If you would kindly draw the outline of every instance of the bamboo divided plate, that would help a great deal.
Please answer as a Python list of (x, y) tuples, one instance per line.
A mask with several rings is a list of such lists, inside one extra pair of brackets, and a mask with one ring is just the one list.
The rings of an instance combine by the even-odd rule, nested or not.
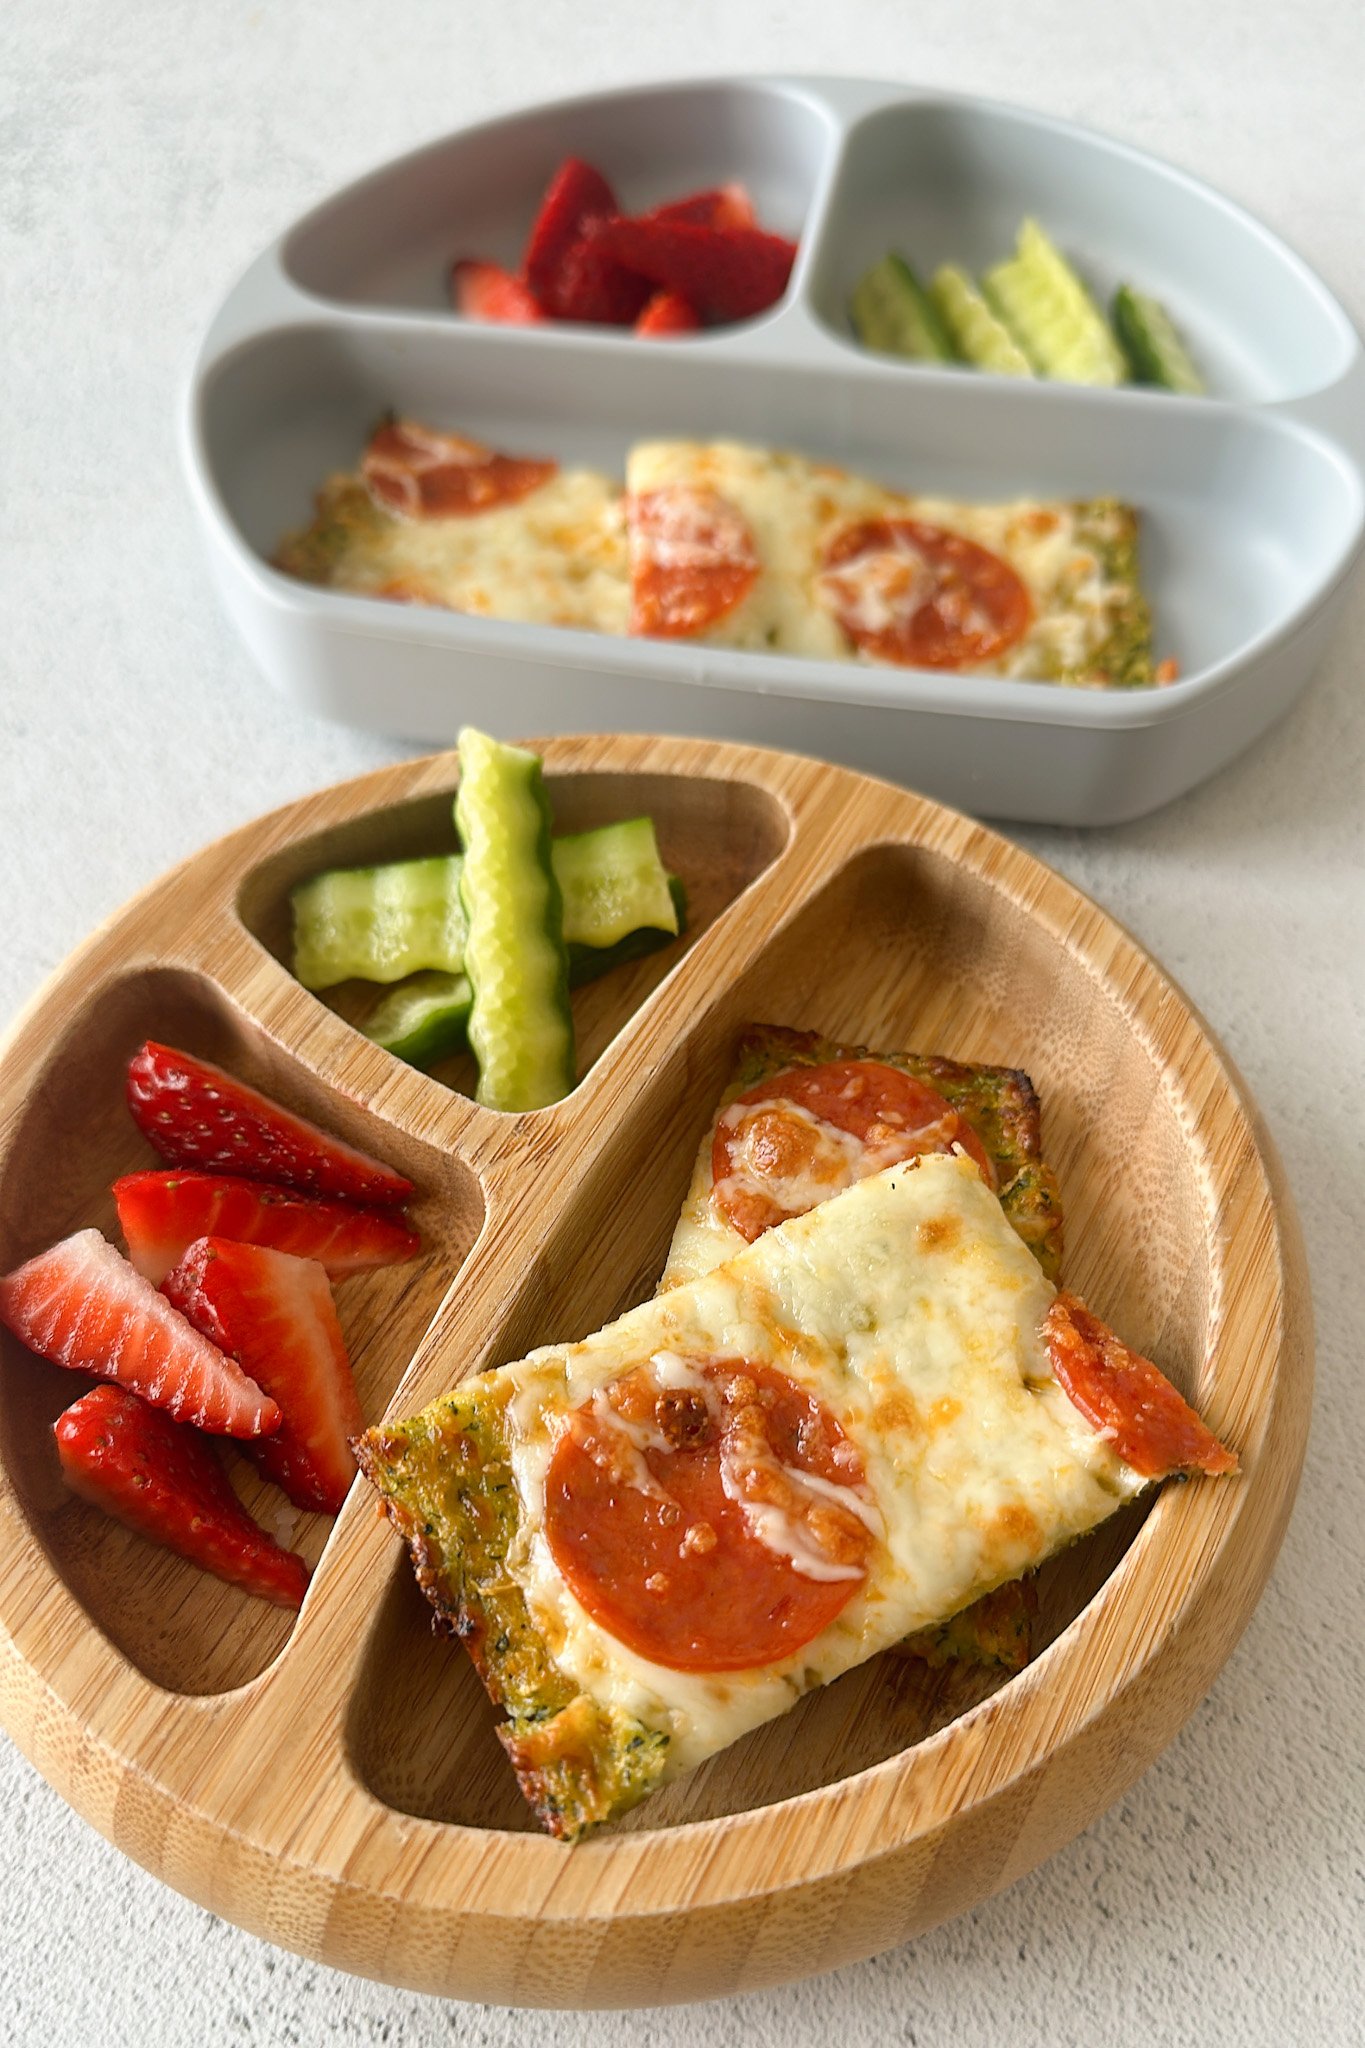
[[(448, 847), (455, 756), (401, 764), (294, 804), (221, 840), (154, 885), (92, 937), (41, 992), (9, 1036), (0, 1070), (0, 1261), (5, 1269), (75, 1228), (114, 1225), (109, 1182), (150, 1159), (122, 1104), (123, 1063), (148, 1034), (200, 1051), (397, 1166), (418, 1183), (421, 1260), (342, 1284), (339, 1300), (367, 1414), (413, 1411), (468, 1372), (596, 1327), (650, 1292), (739, 1028), (756, 1018), (1031, 1070), (1068, 1209), (1068, 1282), (1170, 1370), (1243, 1460), (1237, 1480), (1167, 1486), (1049, 1566), (1041, 1579), (1044, 1649), (1028, 1671), (993, 1690), (891, 1656), (874, 1660), (665, 1790), (614, 1830), (572, 1851), (534, 1832), (493, 1732), (493, 1714), (461, 1650), (434, 1637), (401, 1548), (360, 1484), (335, 1524), (301, 1516), (293, 1538), (318, 1567), (298, 1618), (256, 1602), (132, 1536), (64, 1491), (49, 1427), (75, 1388), (7, 1337), (0, 1376), (0, 1715), (38, 1770), (113, 1843), (206, 1907), (304, 1955), (424, 1991), (518, 2005), (653, 2004), (764, 1986), (872, 1954), (977, 1903), (1048, 1856), (1118, 1797), (1180, 1727), (1239, 1637), (1276, 1555), (1303, 1457), (1311, 1386), (1310, 1314), (1297, 1228), (1269, 1145), (1230, 1065), (1177, 989), (1110, 918), (1042, 864), (956, 813), (854, 773), (767, 751), (679, 740), (584, 737), (544, 746), (558, 830), (649, 811), (693, 902), (687, 939), (575, 996), (583, 1075), (572, 1097), (541, 1113), (501, 1116), (383, 1054), (287, 973), (287, 888), (309, 871)], [(269, 1524), (279, 1495), (247, 1496)]]

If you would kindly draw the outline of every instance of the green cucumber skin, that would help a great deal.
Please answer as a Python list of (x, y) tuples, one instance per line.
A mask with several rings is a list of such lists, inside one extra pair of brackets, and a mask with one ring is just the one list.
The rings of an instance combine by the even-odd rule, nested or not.
[(1112, 321), (1121, 346), (1127, 355), (1136, 380), (1187, 396), (1204, 395), (1205, 386), (1167, 311), (1160, 302), (1125, 285), (1118, 288), (1112, 304)]
[(934, 302), (906, 260), (892, 251), (862, 277), (850, 299), (850, 319), (857, 337), (868, 350), (924, 362), (952, 363), (958, 361), (958, 352)]
[(455, 823), (465, 850), (459, 889), (469, 926), (464, 967), (474, 993), (466, 1031), (480, 1070), (476, 1098), (482, 1106), (512, 1114), (544, 1108), (571, 1093), (577, 1078), (561, 894), (551, 859), (551, 814), (539, 756), (466, 727), (459, 736), (461, 779), (454, 806)]
[(594, 947), (572, 939), (568, 944), (570, 986), (576, 988), (598, 979), (616, 967), (636, 961), (668, 944), (685, 929), (687, 910), (686, 890), (679, 877), (669, 875), (667, 879), (667, 888), (676, 923), (676, 930), (668, 931), (659, 926), (642, 926), (625, 934), (610, 947)]
[[(307, 988), (321, 990), (351, 979), (393, 983), (419, 972), (462, 973), (466, 922), (459, 892), (462, 856), (448, 855), (364, 868), (329, 870), (297, 885), (291, 893), (294, 929), (293, 972)], [(566, 940), (596, 947), (608, 945), (646, 923), (673, 937), (677, 927), (652, 822), (647, 816), (554, 840), (551, 856), (563, 898)]]
[(467, 1047), (467, 1027), (473, 992), (466, 975), (432, 972), (396, 986), (373, 1011), (363, 1027), (366, 1037), (410, 1064), (423, 1069)]
[[(426, 1069), (442, 1059), (466, 1050), (471, 991), (465, 975), (432, 974), (414, 978), (428, 986), (400, 984), (384, 999), (362, 1027), (366, 1036), (409, 1064)], [(669, 944), (675, 935), (660, 928), (640, 927), (607, 948), (599, 948), (572, 941), (568, 945), (570, 988), (585, 986), (619, 966), (631, 963)], [(686, 888), (677, 877), (669, 876), (668, 885), (679, 933), (685, 930), (687, 910)]]

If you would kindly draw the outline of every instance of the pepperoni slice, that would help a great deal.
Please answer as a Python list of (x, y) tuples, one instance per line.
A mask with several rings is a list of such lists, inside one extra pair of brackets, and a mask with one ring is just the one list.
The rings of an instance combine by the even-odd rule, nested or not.
[(521, 500), (548, 482), (558, 472), (556, 462), (505, 456), (463, 436), (439, 433), (408, 420), (385, 421), (372, 438), (361, 462), (361, 474), (373, 501), (390, 514), (414, 520), (468, 516)]
[(712, 1168), (714, 1199), (719, 1212), (749, 1243), (788, 1217), (802, 1214), (855, 1182), (911, 1157), (961, 1147), (970, 1155), (993, 1190), (997, 1184), (991, 1161), (973, 1127), (934, 1089), (892, 1067), (871, 1060), (845, 1060), (787, 1071), (764, 1081), (742, 1095), (721, 1114), (713, 1141)]
[(750, 592), (760, 571), (757, 552), (747, 521), (733, 504), (708, 487), (674, 484), (631, 496), (628, 507), (632, 579), (631, 633), (656, 637), (684, 637), (699, 633), (736, 608)]
[(1027, 588), (1010, 564), (963, 536), (916, 520), (883, 518), (858, 522), (844, 528), (828, 545), (818, 583), (819, 596), (858, 648), (886, 662), (956, 670), (995, 658), (1018, 642), (1032, 621), (1033, 607)]
[(1237, 1470), (1238, 1458), (1217, 1439), (1155, 1364), (1131, 1349), (1076, 1296), (1059, 1292), (1041, 1326), (1056, 1379), (1081, 1414), (1109, 1441), (1117, 1456), (1143, 1477), (1158, 1479), (1178, 1470), (1222, 1474)]
[(545, 1530), (552, 1556), (573, 1593), (594, 1620), (625, 1647), (669, 1669), (713, 1672), (749, 1669), (789, 1657), (832, 1623), (865, 1581), (869, 1554), (881, 1527), (856, 1450), (826, 1406), (778, 1370), (739, 1359), (684, 1359), (663, 1352), (602, 1391), (572, 1415), (553, 1455), (546, 1479)]

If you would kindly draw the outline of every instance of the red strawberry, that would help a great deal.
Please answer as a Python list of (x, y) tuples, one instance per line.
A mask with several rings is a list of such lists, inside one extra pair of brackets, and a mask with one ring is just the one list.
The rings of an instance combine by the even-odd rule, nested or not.
[(538, 324), (546, 315), (523, 281), (494, 263), (465, 258), (452, 266), (451, 287), (453, 302), (457, 311), (470, 319), (503, 324)]
[(731, 182), (721, 187), (704, 190), (655, 207), (644, 217), (653, 220), (687, 222), (710, 227), (756, 228), (758, 224), (755, 209), (746, 188), (740, 182)]
[(672, 287), (690, 300), (702, 314), (716, 320), (737, 320), (753, 316), (775, 302), (785, 290), (796, 252), (796, 244), (751, 228), (701, 226), (690, 222), (619, 218), (595, 224), (589, 231), (591, 242), (599, 251), (659, 285)]
[(619, 211), (613, 191), (601, 173), (581, 159), (570, 157), (563, 162), (548, 186), (528, 239), (523, 262), (523, 274), (531, 293), (546, 312), (559, 314), (558, 296), (561, 273), (570, 248), (581, 237), (588, 221), (614, 215)]
[(333, 1277), (405, 1261), (421, 1250), (421, 1239), (395, 1211), (314, 1199), (255, 1180), (174, 1170), (148, 1170), (121, 1177), (112, 1188), (132, 1264), (156, 1286), (196, 1239), (211, 1235), (267, 1246), (319, 1261)]
[(122, 1388), (100, 1385), (69, 1407), (53, 1427), (66, 1480), (75, 1492), (146, 1537), (181, 1554), (211, 1572), (261, 1598), (295, 1609), (301, 1604), (310, 1576), (305, 1560), (275, 1543), (244, 1509), (211, 1445)]
[(667, 288), (661, 288), (652, 295), (635, 324), (635, 334), (643, 336), (661, 336), (698, 331), (702, 323), (692, 304), (679, 293)]
[(574, 243), (563, 257), (551, 309), (561, 319), (599, 324), (630, 325), (651, 295), (650, 281), (618, 263), (596, 240), (586, 237)]
[(266, 1248), (211, 1237), (199, 1240), (163, 1285), (166, 1295), (200, 1331), (260, 1378), (284, 1412), (280, 1428), (268, 1442), (251, 1447), (258, 1466), (300, 1508), (333, 1513), (339, 1511), (357, 1469), (347, 1440), (364, 1429), (364, 1419), (325, 1272), (318, 1263)]
[(264, 1435), (280, 1427), (280, 1410), (245, 1373), (193, 1327), (93, 1228), (74, 1235), (0, 1279), (0, 1318), (30, 1349), (54, 1364), (116, 1381), (181, 1421), (214, 1433), (244, 1438)]
[(406, 1201), (414, 1192), (412, 1183), (374, 1159), (288, 1111), (204, 1059), (148, 1040), (130, 1062), (127, 1080), (128, 1107), (143, 1134), (172, 1165), (221, 1170), (298, 1189), (307, 1194), (385, 1205)]

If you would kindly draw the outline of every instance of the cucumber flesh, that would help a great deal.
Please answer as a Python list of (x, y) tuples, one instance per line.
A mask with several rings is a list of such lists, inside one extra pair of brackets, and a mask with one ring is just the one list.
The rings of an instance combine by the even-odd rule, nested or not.
[(456, 974), (462, 969), (467, 924), (458, 889), (460, 861), (457, 856), (440, 856), (373, 867), (329, 870), (298, 884), (291, 893), (294, 935), (293, 972), (306, 988), (321, 990), (354, 977), (388, 984), (429, 968)]
[(999, 319), (966, 272), (955, 265), (944, 265), (935, 273), (931, 287), (933, 301), (962, 359), (980, 369), (1009, 376), (1030, 377), (1035, 373), (1028, 359), (1005, 324)]
[(466, 1031), (479, 1066), (477, 1101), (490, 1108), (511, 1112), (539, 1109), (566, 1096), (575, 1085), (576, 1067), (561, 894), (550, 858), (550, 813), (539, 756), (466, 727), (458, 738), (461, 778), (453, 812), (465, 853), (459, 888), (468, 924), (463, 965), (474, 992)]
[(568, 945), (570, 985), (574, 989), (599, 978), (618, 966), (630, 963), (665, 945), (686, 927), (687, 898), (684, 886), (676, 876), (667, 876), (667, 888), (673, 925), (671, 929), (661, 924), (642, 924), (625, 932), (610, 945), (600, 946), (569, 938)]
[(1114, 386), (1126, 381), (1127, 363), (1100, 309), (1075, 271), (1036, 221), (1028, 218), (1020, 228), (1014, 256), (986, 273), (982, 282), (987, 298), (1041, 376), (1093, 386)]
[(953, 362), (958, 355), (939, 311), (907, 262), (893, 251), (871, 268), (855, 288), (850, 303), (850, 317), (857, 339), (870, 350), (921, 361)]
[(1116, 292), (1112, 309), (1113, 326), (1137, 380), (1186, 395), (1202, 395), (1206, 387), (1168, 313), (1158, 300), (1123, 285)]
[[(467, 922), (459, 892), (462, 857), (450, 855), (369, 868), (331, 870), (307, 880), (292, 891), (294, 927), (293, 972), (306, 987), (320, 991), (352, 977), (389, 984), (423, 971), (462, 973)], [(563, 899), (565, 941), (593, 948), (609, 947), (634, 930), (646, 926), (672, 937), (680, 929), (650, 818), (637, 818), (556, 840), (550, 854)]]
[[(467, 1048), (467, 1023), (473, 992), (465, 975), (430, 972), (417, 974), (391, 989), (361, 1026), (366, 1036), (414, 1066), (424, 1068)], [(673, 934), (663, 928), (639, 927), (604, 948), (576, 942), (568, 943), (570, 987), (582, 986), (669, 943)], [(668, 889), (678, 932), (685, 928), (687, 903), (685, 888), (677, 877), (668, 877)]]
[(679, 928), (667, 872), (660, 857), (653, 822), (648, 816), (556, 839), (552, 847), (553, 869), (563, 897), (565, 940), (600, 948), (609, 947), (643, 926), (674, 936)]
[(363, 1027), (366, 1036), (393, 1054), (415, 1066), (424, 1067), (465, 1048), (473, 991), (466, 975), (433, 971), (417, 974), (392, 989), (373, 1010)]

